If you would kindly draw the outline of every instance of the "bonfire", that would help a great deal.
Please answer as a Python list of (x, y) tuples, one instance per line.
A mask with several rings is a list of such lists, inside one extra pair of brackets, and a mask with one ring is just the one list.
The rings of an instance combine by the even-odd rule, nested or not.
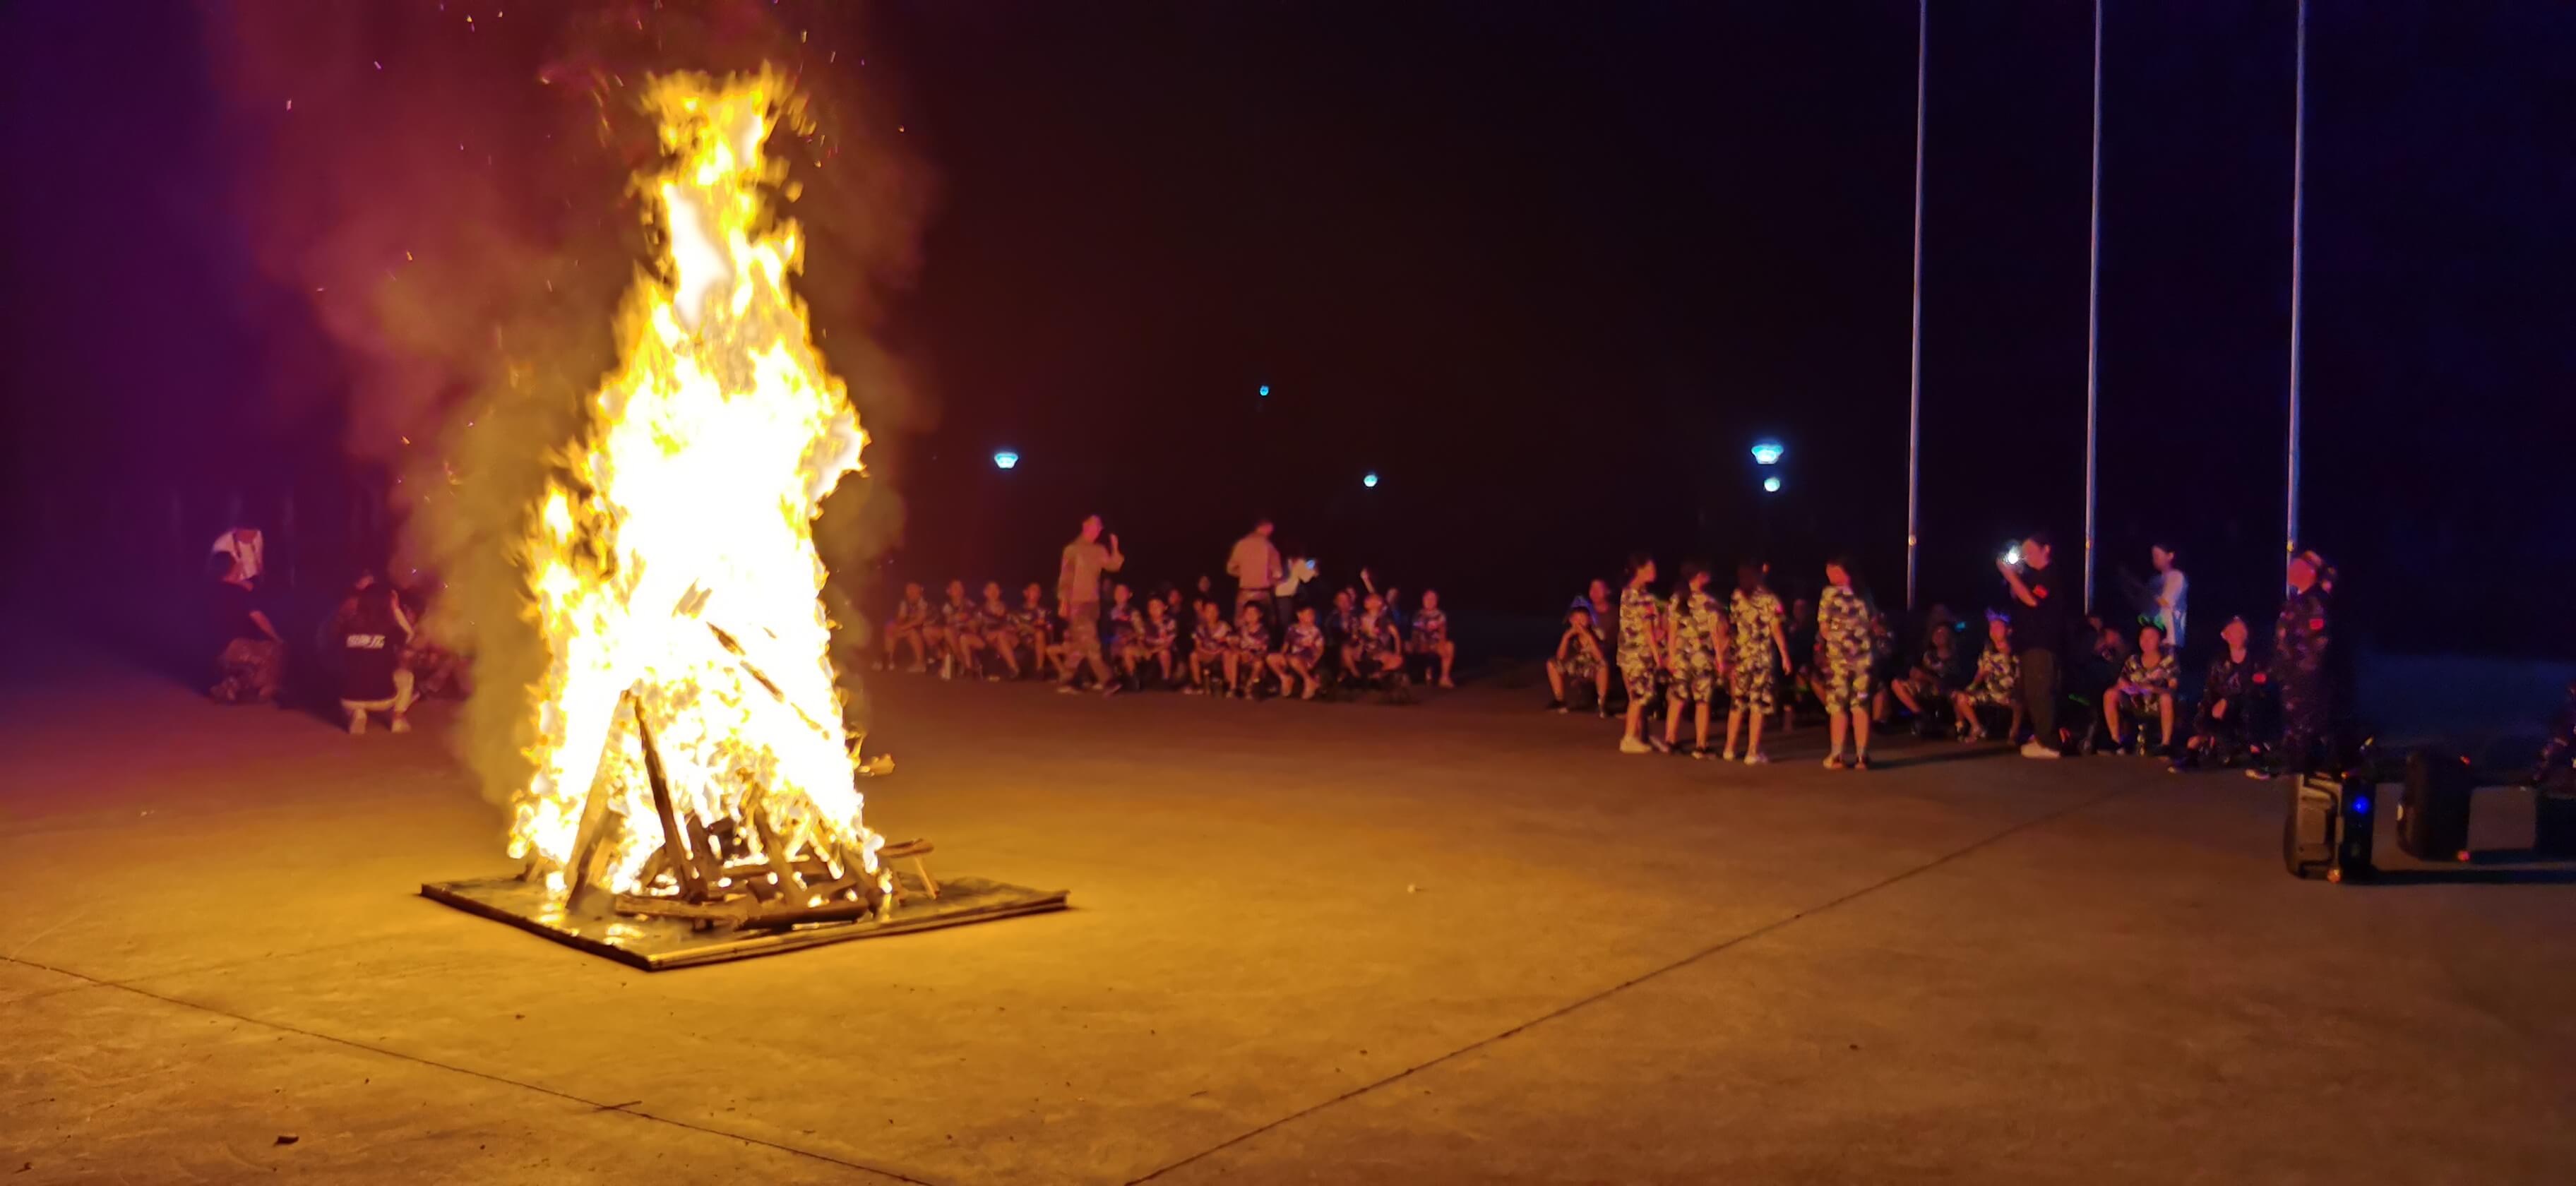
[(841, 381), (825, 369), (789, 280), (800, 271), (799, 226), (770, 209), (785, 169), (764, 154), (764, 141), (799, 109), (780, 79), (768, 73), (720, 80), (683, 73), (653, 79), (644, 100), (660, 127), (662, 163), (637, 181), (660, 215), (659, 268), (640, 275), (618, 316), (619, 362), (594, 394), (586, 435), (562, 448), (557, 475), (530, 514), (525, 546), (531, 612), (551, 659), (537, 694), (532, 778), (513, 801), (509, 852), (566, 905), (712, 920), (795, 922), (885, 914), (900, 891), (881, 838), (863, 824), (856, 737), (846, 730), (819, 593), (826, 576), (811, 529), (824, 497), (859, 466), (866, 439)]

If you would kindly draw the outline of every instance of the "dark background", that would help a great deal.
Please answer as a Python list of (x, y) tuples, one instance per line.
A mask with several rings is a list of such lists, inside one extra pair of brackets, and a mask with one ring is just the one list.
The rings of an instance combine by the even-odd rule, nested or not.
[[(834, 5), (779, 6), (885, 76), (881, 98), (940, 178), (916, 280), (882, 333), (930, 407), (870, 455), (909, 506), (901, 575), (1040, 578), (1083, 511), (1107, 514), (1143, 576), (1181, 581), (1213, 569), (1253, 513), (1345, 579), (1362, 561), (1471, 613), (1546, 613), (1635, 548), (1726, 561), (1763, 550), (1801, 587), (1823, 554), (1850, 550), (1885, 603), (1901, 596), (1916, 10), (1891, 3), (917, 3), (877, 5), (863, 30)], [(2566, 656), (2576, 650), (2563, 607), (2575, 575), (2566, 387), (2575, 355), (2576, 6), (2395, 0), (2319, 7), (2310, 29), (2304, 536), (2340, 562), (2350, 622), (2378, 647)], [(234, 175), (256, 164), (219, 112), (214, 5), (22, 0), (1, 13), (8, 144), (5, 350), (12, 510), (55, 568), (16, 576), (62, 589), (191, 573), (205, 538), (239, 518), (286, 539), (282, 576), (334, 586), (364, 547), (322, 545), (392, 531), (377, 475), (346, 460), (345, 380), (308, 304), (254, 266)], [(2230, 613), (2268, 614), (2278, 573), (2288, 349), (2293, 4), (2110, 4), (2105, 66), (2100, 379), (2101, 601), (2156, 537), (2182, 546), (2204, 629)], [(2084, 4), (2028, 0), (1933, 5), (1924, 270), (1923, 598), (1967, 606), (1995, 595), (1989, 561), (2007, 535), (2047, 526), (2080, 565), (2091, 24)], [(1744, 450), (1762, 434), (1787, 443), (1786, 491), (1765, 499)]]

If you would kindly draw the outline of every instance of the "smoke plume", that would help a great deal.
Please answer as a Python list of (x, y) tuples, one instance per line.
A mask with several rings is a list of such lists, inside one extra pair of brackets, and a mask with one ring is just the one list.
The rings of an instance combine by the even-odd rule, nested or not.
[[(487, 793), (499, 799), (526, 782), (531, 689), (547, 663), (531, 623), (518, 543), (560, 448), (581, 434), (589, 397), (613, 362), (616, 302), (649, 260), (652, 206), (629, 183), (659, 148), (636, 99), (648, 74), (682, 69), (721, 74), (776, 66), (807, 96), (812, 131), (778, 130), (768, 149), (790, 161), (790, 201), (779, 208), (807, 230), (806, 272), (796, 282), (828, 365), (845, 379), (878, 462), (888, 442), (929, 419), (902, 362), (878, 339), (890, 299), (910, 282), (933, 187), (928, 167), (909, 151), (856, 4), (738, 0), (564, 4), (206, 0), (208, 53), (234, 122), (261, 155), (248, 189), (231, 199), (268, 278), (301, 297), (341, 357), (346, 448), (353, 462), (384, 474), (400, 531), (396, 569), (436, 575), (432, 635), (471, 656), (475, 689), (458, 736)], [(900, 500), (860, 476), (830, 498), (815, 541), (835, 574), (858, 574), (901, 530)], [(858, 628), (842, 575), (826, 593), (835, 622)], [(852, 712), (863, 704), (854, 679), (844, 679)]]

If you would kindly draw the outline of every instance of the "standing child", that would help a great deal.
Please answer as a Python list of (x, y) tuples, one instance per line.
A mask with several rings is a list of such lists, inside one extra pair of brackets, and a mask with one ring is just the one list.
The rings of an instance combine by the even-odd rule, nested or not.
[(1231, 643), (1232, 631), (1220, 615), (1218, 604), (1213, 599), (1199, 599), (1196, 603), (1198, 621), (1193, 633), (1193, 647), (1189, 660), (1190, 684), (1183, 689), (1185, 694), (1206, 694), (1211, 675), (1222, 675), (1226, 686), (1231, 687), (1237, 662)]
[(1981, 707), (2009, 707), (2011, 716), (2005, 739), (2009, 742), (2018, 736), (2023, 716), (2019, 684), (2019, 663), (2011, 645), (2009, 618), (1989, 612), (1989, 635), (1987, 645), (1978, 659), (1975, 675), (1968, 687), (1954, 696), (1962, 741), (1974, 742), (1988, 739), (1979, 711)]
[(1268, 656), (1267, 664), (1278, 677), (1281, 694), (1285, 695), (1292, 689), (1291, 676), (1303, 679), (1305, 686), (1302, 698), (1312, 700), (1317, 694), (1317, 667), (1322, 663), (1326, 643), (1312, 606), (1298, 606), (1294, 622), (1287, 628), (1281, 652)]
[[(1819, 662), (1815, 678), (1829, 723), (1829, 752), (1822, 764), (1829, 770), (1869, 770), (1871, 678), (1874, 653), (1869, 606), (1854, 589), (1848, 560), (1837, 559), (1826, 564), (1826, 584), (1818, 606)], [(1853, 738), (1853, 756), (1847, 763), (1842, 755), (1847, 730)]]
[(1631, 557), (1631, 566), (1620, 600), (1617, 653), (1627, 695), (1625, 730), (1619, 746), (1621, 753), (1642, 754), (1670, 748), (1644, 734), (1643, 722), (1655, 689), (1656, 672), (1665, 666), (1662, 631), (1652, 587), (1656, 573), (1653, 559), (1642, 552)]
[(1663, 740), (1667, 748), (1677, 745), (1685, 703), (1695, 707), (1693, 758), (1707, 759), (1711, 707), (1725, 644), (1725, 618), (1716, 599), (1707, 593), (1710, 574), (1705, 564), (1693, 562), (1683, 565), (1681, 586), (1675, 591), (1669, 612), (1670, 636), (1666, 654), (1671, 683)]
[(1408, 650), (1414, 655), (1436, 658), (1438, 662), (1438, 687), (1454, 689), (1452, 675), (1456, 647), (1448, 637), (1446, 616), (1439, 606), (1439, 596), (1435, 590), (1426, 589), (1421, 595), (1419, 611), (1412, 620)]
[(1260, 602), (1247, 600), (1239, 607), (1233, 641), (1233, 665), (1227, 674), (1229, 689), (1235, 697), (1250, 698), (1268, 661), (1270, 636)]
[(1733, 761), (1738, 727), (1749, 720), (1750, 727), (1743, 759), (1750, 766), (1769, 761), (1760, 744), (1766, 718), (1773, 708), (1777, 691), (1777, 672), (1790, 666), (1790, 650), (1781, 603), (1765, 584), (1767, 565), (1749, 562), (1738, 566), (1738, 588), (1731, 594), (1729, 612), (1734, 659), (1728, 680), (1730, 697), (1727, 732), (1722, 759)]

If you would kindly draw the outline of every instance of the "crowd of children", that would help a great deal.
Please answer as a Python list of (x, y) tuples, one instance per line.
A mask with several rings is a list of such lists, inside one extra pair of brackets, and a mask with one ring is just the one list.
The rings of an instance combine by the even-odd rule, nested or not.
[[(2311, 552), (2292, 558), (2290, 585), (2268, 662), (2254, 658), (2247, 622), (2231, 618), (2196, 690), (2186, 687), (2168, 630), (2179, 630), (2180, 579), (2168, 549), (2158, 549), (2159, 569), (2175, 573), (2129, 626), (2097, 616), (2082, 620), (2063, 669), (2047, 671), (2045, 692), (2024, 679), (2032, 639), (2016, 640), (2011, 616), (1987, 612), (1982, 646), (1971, 651), (1964, 622), (1935, 605), (1922, 621), (1917, 649), (1902, 663), (1890, 619), (1856, 589), (1848, 560), (1826, 563), (1819, 596), (1784, 602), (1770, 589), (1767, 565), (1745, 563), (1723, 601), (1709, 591), (1713, 575), (1704, 564), (1685, 565), (1671, 590), (1659, 592), (1653, 558), (1633, 556), (1615, 603), (1608, 582), (1595, 580), (1570, 606), (1546, 669), (1553, 711), (1566, 713), (1585, 694), (1601, 716), (1624, 710), (1623, 753), (1662, 752), (1762, 765), (1765, 721), (1789, 730), (1802, 710), (1822, 716), (1828, 730), (1827, 769), (1868, 769), (1872, 728), (1905, 723), (1917, 735), (2020, 742), (2042, 699), (2076, 706), (2075, 727), (2026, 743), (2049, 752), (2126, 753), (2167, 758), (2176, 771), (2207, 765), (2262, 769), (2267, 755), (2284, 752), (2283, 768), (2301, 766), (2327, 727), (2323, 654), (2331, 571)], [(1722, 697), (1725, 725), (1721, 745), (1711, 749), (1712, 720)]]
[(1016, 604), (1006, 602), (999, 582), (984, 583), (980, 600), (969, 596), (964, 581), (950, 581), (944, 601), (933, 606), (919, 584), (909, 584), (879, 634), (878, 669), (987, 680), (1050, 679), (1066, 694), (1082, 690), (1086, 677), (1099, 695), (1165, 688), (1191, 695), (1316, 698), (1336, 689), (1399, 687), (1420, 680), (1453, 688), (1456, 650), (1437, 591), (1423, 590), (1407, 613), (1397, 588), (1343, 587), (1321, 613), (1316, 605), (1220, 594), (1204, 576), (1191, 591), (1166, 585), (1140, 598), (1129, 584), (1113, 583), (1093, 630), (1078, 629), (1062, 599), (1048, 600), (1043, 585), (1028, 583)]

